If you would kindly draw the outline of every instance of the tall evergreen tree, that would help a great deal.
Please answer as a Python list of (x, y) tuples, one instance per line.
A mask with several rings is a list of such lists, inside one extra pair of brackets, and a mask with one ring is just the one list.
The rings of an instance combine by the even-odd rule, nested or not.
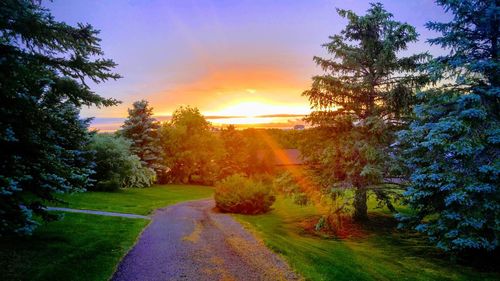
[(453, 14), (453, 20), (447, 23), (427, 23), (429, 29), (442, 33), (441, 37), (428, 41), (432, 44), (451, 49), (449, 54), (435, 59), (428, 66), (428, 71), (440, 86), (422, 93), (422, 102), (415, 109), (416, 118), (409, 129), (400, 133), (400, 140), (407, 147), (405, 158), (411, 173), (411, 185), (405, 194), (409, 204), (416, 212), (411, 216), (401, 216), (403, 223), (429, 235), (439, 248), (452, 251), (459, 251), (469, 249), (483, 249), (492, 250), (498, 248), (500, 235), (500, 81), (499, 43), (500, 25), (500, 0), (440, 0), (436, 2)]
[(393, 15), (386, 11), (380, 3), (372, 4), (365, 16), (360, 16), (351, 11), (338, 9), (338, 14), (349, 21), (342, 33), (330, 37), (331, 41), (324, 45), (332, 58), (315, 57), (314, 61), (324, 70), (325, 74), (313, 77), (312, 88), (302, 93), (309, 98), (311, 106), (315, 111), (306, 118), (315, 128), (302, 154), (317, 167), (321, 178), (326, 184), (355, 188), (353, 218), (360, 220), (367, 219), (367, 191), (370, 187), (379, 186), (375, 190), (380, 199), (387, 201), (386, 195), (380, 187), (391, 172), (390, 167), (389, 147), (394, 140), (394, 132), (403, 125), (413, 102), (415, 89), (424, 82), (424, 78), (414, 74), (415, 70), (421, 61), (429, 56), (425, 53), (404, 57), (398, 57), (399, 53), (407, 49), (408, 44), (417, 40), (417, 34), (413, 26), (393, 20)]
[(91, 91), (86, 82), (89, 79), (96, 83), (110, 79), (115, 79), (120, 76), (109, 71), (116, 65), (113, 61), (100, 58), (103, 54), (99, 45), (98, 31), (89, 25), (79, 24), (76, 28), (55, 20), (49, 12), (34, 1), (24, 0), (2, 0), (0, 4), (0, 233), (30, 233), (36, 225), (35, 214), (47, 219), (51, 217), (43, 208), (44, 202), (55, 200), (53, 196), (54, 192), (65, 192), (84, 188), (89, 184), (88, 176), (92, 171), (88, 153), (83, 148), (89, 140), (87, 129), (89, 120), (79, 120), (79, 108), (84, 105), (108, 106), (116, 104), (116, 100), (103, 98)]
[(152, 117), (153, 113), (153, 109), (149, 105), (148, 101), (144, 100), (134, 102), (133, 107), (128, 110), (129, 115), (122, 128), (119, 132), (119, 134), (132, 141), (131, 151), (140, 158), (143, 165), (153, 170), (158, 174), (162, 172), (162, 153), (159, 143), (159, 136), (158, 132), (159, 126), (158, 122)]

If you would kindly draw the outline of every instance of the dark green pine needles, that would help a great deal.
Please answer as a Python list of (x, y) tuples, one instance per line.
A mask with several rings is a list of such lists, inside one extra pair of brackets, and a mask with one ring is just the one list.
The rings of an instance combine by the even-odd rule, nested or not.
[(40, 215), (47, 220), (51, 217), (43, 209), (43, 202), (54, 200), (53, 196), (54, 192), (64, 192), (84, 188), (89, 184), (88, 177), (93, 170), (89, 152), (83, 150), (90, 137), (87, 131), (89, 120), (79, 120), (79, 110), (82, 105), (109, 106), (117, 104), (117, 100), (104, 98), (92, 92), (87, 84), (88, 80), (98, 83), (110, 79), (116, 79), (120, 76), (110, 71), (116, 64), (111, 60), (102, 58), (103, 53), (99, 45), (98, 31), (89, 25), (80, 24), (75, 27), (56, 21), (49, 12), (34, 1), (24, 0), (2, 0), (0, 4), (0, 185), (0, 234), (11, 233), (31, 233), (36, 225), (34, 215)]

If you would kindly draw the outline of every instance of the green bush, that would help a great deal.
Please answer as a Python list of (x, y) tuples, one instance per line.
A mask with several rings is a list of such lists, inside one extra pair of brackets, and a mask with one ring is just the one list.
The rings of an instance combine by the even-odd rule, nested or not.
[(89, 190), (96, 191), (115, 191), (122, 187), (121, 186), (120, 176), (116, 174), (110, 174), (109, 179), (102, 179), (96, 182), (93, 186), (89, 187)]
[(125, 177), (121, 182), (121, 186), (124, 188), (130, 188), (134, 187), (139, 188), (150, 187), (154, 182), (156, 178), (156, 172), (151, 168), (144, 167), (141, 163), (139, 158), (134, 155), (130, 155), (135, 159), (131, 161), (130, 165), (130, 169), (128, 173)]
[(249, 214), (257, 214), (269, 211), (271, 206), (275, 202), (275, 197), (272, 193), (271, 187), (265, 184), (260, 181), (249, 179), (241, 175), (232, 175), (215, 184), (215, 192), (214, 197), (216, 202), (216, 206), (222, 211), (225, 212)]
[(300, 192), (300, 188), (297, 182), (295, 181), (290, 172), (284, 172), (279, 175), (273, 180), (273, 186), (275, 190), (287, 196), (291, 196), (295, 193)]
[(310, 199), (307, 193), (302, 191), (298, 181), (294, 178), (290, 172), (283, 172), (275, 178), (273, 182), (272, 182), (274, 190), (279, 193), (291, 198), (295, 204), (302, 206), (309, 204)]
[(94, 152), (95, 172), (91, 177), (96, 183), (88, 189), (98, 191), (114, 191), (120, 188), (135, 187), (147, 187), (151, 186), (155, 178), (155, 174), (153, 170), (142, 166), (139, 158), (130, 152), (130, 142), (122, 137), (117, 137), (107, 134), (96, 134), (89, 145), (88, 149)]
[(309, 204), (309, 198), (307, 194), (302, 192), (298, 192), (293, 194), (292, 197), (294, 203), (301, 206), (305, 206), (305, 205)]

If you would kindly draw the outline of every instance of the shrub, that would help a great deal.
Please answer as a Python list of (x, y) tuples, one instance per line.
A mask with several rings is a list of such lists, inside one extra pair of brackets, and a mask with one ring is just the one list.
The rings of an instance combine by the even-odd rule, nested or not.
[(140, 161), (135, 161), (140, 159), (134, 155), (131, 155), (132, 158), (136, 158), (131, 161), (130, 166), (130, 171), (122, 181), (120, 185), (124, 188), (130, 188), (134, 187), (139, 188), (150, 187), (154, 182), (156, 178), (156, 173), (152, 168), (148, 168), (143, 166)]
[(215, 192), (214, 197), (216, 202), (216, 206), (222, 211), (227, 212), (249, 214), (255, 214), (267, 212), (275, 201), (275, 197), (272, 193), (270, 186), (264, 184), (260, 181), (249, 179), (241, 175), (232, 175), (219, 182), (215, 186)]
[(297, 183), (289, 172), (283, 172), (274, 179), (273, 184), (275, 190), (288, 196), (292, 195), (300, 191), (300, 188)]
[(290, 172), (284, 172), (277, 176), (272, 183), (275, 191), (276, 191), (288, 197), (292, 198), (293, 202), (298, 205), (303, 206), (309, 204), (310, 199), (307, 193), (302, 191), (298, 181), (294, 178)]
[(300, 193), (294, 193), (292, 196), (293, 202), (298, 205), (303, 206), (309, 204), (309, 198), (307, 194), (302, 192), (298, 192)]
[(114, 191), (120, 188), (129, 187), (147, 187), (152, 185), (155, 175), (154, 171), (142, 166), (139, 157), (130, 153), (130, 142), (122, 137), (117, 137), (107, 134), (96, 134), (89, 145), (89, 150), (94, 151), (95, 171), (91, 178), (97, 183), (88, 189), (99, 191)]
[(93, 191), (115, 191), (119, 189), (121, 187), (120, 176), (116, 174), (111, 174), (109, 179), (105, 179), (98, 181), (92, 186), (89, 189)]

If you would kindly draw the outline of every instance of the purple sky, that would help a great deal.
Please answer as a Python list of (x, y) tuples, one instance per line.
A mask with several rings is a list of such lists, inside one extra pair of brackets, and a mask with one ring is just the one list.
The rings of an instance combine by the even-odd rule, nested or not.
[[(311, 76), (321, 72), (311, 60), (314, 55), (326, 55), (320, 44), (328, 42), (328, 36), (339, 32), (346, 23), (336, 14), (335, 7), (350, 9), (362, 14), (369, 8), (369, 1), (354, 0), (334, 1), (313, 0), (303, 1), (240, 0), (224, 1), (207, 0), (193, 1), (186, 0), (170, 1), (148, 0), (55, 0), (53, 2), (43, 1), (57, 19), (73, 24), (80, 22), (90, 23), (101, 31), (102, 45), (107, 57), (118, 63), (116, 71), (122, 75), (123, 79), (93, 86), (94, 90), (104, 96), (122, 100), (123, 104), (116, 107), (101, 109), (92, 108), (83, 110), (83, 116), (112, 117), (123, 117), (127, 115), (127, 109), (134, 100), (149, 99), (157, 115), (167, 115), (180, 105), (195, 105), (206, 114), (263, 113), (301, 113), (308, 108), (307, 101), (299, 94), (309, 86)], [(411, 46), (410, 52), (430, 51), (434, 55), (443, 51), (430, 47), (424, 40), (436, 36), (424, 28), (424, 23), (430, 20), (445, 21), (450, 17), (431, 0), (388, 0), (381, 1), (397, 20), (407, 22), (415, 26), (421, 35), (421, 41)]]

